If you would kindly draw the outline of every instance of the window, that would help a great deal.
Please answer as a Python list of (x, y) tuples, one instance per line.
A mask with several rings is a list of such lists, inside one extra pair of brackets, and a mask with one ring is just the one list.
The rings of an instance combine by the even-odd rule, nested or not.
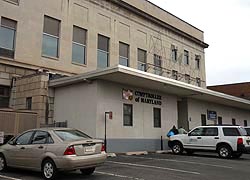
[(18, 5), (19, 4), (19, 0), (5, 0), (5, 1), (13, 3)]
[(97, 59), (97, 68), (105, 68), (109, 66), (109, 38), (106, 37), (101, 35), (98, 35), (98, 42)]
[(178, 72), (174, 70), (172, 70), (172, 78), (176, 80), (178, 80)]
[(238, 130), (236, 129), (238, 128), (223, 128), (223, 132), (225, 136), (240, 136), (240, 134)]
[(201, 82), (200, 78), (196, 78), (196, 85), (199, 87), (201, 87)]
[(27, 97), (26, 100), (26, 108), (27, 110), (31, 110), (32, 108), (32, 97)]
[(0, 56), (1, 56), (5, 57), (14, 59), (15, 49), (15, 44), (16, 32), (17, 22), (10, 19), (8, 19), (3, 17), (1, 18), (0, 35)]
[(129, 64), (129, 45), (125, 44), (121, 42), (119, 44), (119, 64), (125, 66), (127, 66), (128, 68)]
[(138, 70), (144, 71), (145, 73), (146, 69), (146, 66), (147, 52), (141, 49), (138, 49)]
[(72, 51), (72, 62), (75, 63), (82, 64), (86, 64), (86, 30), (78, 27), (77, 26), (73, 26), (73, 34)]
[(133, 126), (133, 105), (131, 104), (123, 104), (123, 125), (126, 126)]
[(186, 83), (190, 83), (190, 75), (186, 74), (185, 75), (185, 81)]
[(200, 55), (195, 55), (195, 67), (196, 69), (200, 69), (200, 59), (201, 59)]
[(200, 136), (204, 135), (204, 128), (197, 128), (195, 129), (188, 135), (193, 136)]
[(162, 57), (158, 55), (154, 54), (154, 64), (155, 74), (160, 75), (162, 75)]
[(172, 61), (177, 62), (177, 46), (176, 48), (173, 44), (171, 47), (171, 57)]
[(80, 140), (81, 139), (91, 139), (91, 137), (84, 133), (78, 130), (56, 130), (54, 131), (57, 136), (64, 141)]
[(59, 37), (60, 21), (56, 19), (46, 16), (44, 16), (44, 20), (43, 35), (43, 36), (42, 55), (52, 57), (59, 57), (59, 52), (58, 54), (59, 46)]
[(218, 136), (218, 128), (204, 128), (204, 136)]
[(43, 131), (36, 131), (35, 135), (34, 135), (32, 140), (31, 143), (32, 144), (43, 144), (47, 143), (48, 133)]
[(15, 143), (18, 145), (26, 145), (30, 143), (31, 136), (32, 136), (34, 131), (30, 131), (28, 132), (27, 132), (21, 135), (16, 139)]
[(9, 106), (10, 90), (10, 88), (6, 86), (0, 86), (0, 108), (8, 108)]
[(236, 121), (233, 117), (232, 121), (232, 125), (236, 125)]
[(161, 109), (159, 108), (153, 108), (153, 113), (154, 123), (154, 127), (157, 128), (161, 128)]
[(218, 124), (220, 125), (224, 124), (222, 122), (222, 117), (220, 116), (218, 116)]
[(244, 126), (248, 126), (248, 124), (247, 120), (244, 120)]
[(186, 50), (184, 50), (184, 63), (185, 65), (189, 65), (189, 52)]

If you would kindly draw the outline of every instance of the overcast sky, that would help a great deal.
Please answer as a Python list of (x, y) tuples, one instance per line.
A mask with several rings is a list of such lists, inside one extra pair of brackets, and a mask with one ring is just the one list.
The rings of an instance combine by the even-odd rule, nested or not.
[(171, 13), (205, 32), (204, 33), (205, 41), (209, 46), (205, 51), (206, 70), (207, 80), (207, 85), (225, 84), (243, 82), (250, 82), (250, 0), (148, 0)]

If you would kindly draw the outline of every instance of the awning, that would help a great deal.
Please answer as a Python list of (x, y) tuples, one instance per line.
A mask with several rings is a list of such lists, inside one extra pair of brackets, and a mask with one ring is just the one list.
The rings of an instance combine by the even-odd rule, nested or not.
[(105, 80), (113, 82), (146, 89), (155, 90), (163, 93), (175, 95), (180, 98), (189, 98), (220, 104), (237, 108), (242, 109), (250, 110), (250, 101), (248, 100), (225, 94), (207, 89), (199, 87), (182, 82), (150, 73), (145, 72), (135, 69), (119, 65), (118, 66), (112, 67), (107, 68), (69, 77), (49, 81), (49, 86), (55, 88), (66, 86), (77, 83), (88, 82), (94, 80)]

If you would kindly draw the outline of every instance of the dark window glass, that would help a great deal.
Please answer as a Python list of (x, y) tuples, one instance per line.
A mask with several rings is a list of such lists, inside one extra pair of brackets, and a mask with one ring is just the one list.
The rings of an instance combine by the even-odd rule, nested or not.
[(154, 54), (154, 64), (155, 74), (160, 75), (162, 75), (162, 57), (158, 55)]
[(32, 139), (31, 144), (43, 144), (47, 143), (48, 133), (43, 131), (36, 131), (36, 132)]
[(133, 126), (133, 105), (129, 104), (123, 104), (123, 122), (124, 126)]
[(195, 65), (196, 69), (200, 69), (200, 56), (199, 55), (195, 55)]
[(97, 59), (97, 68), (105, 68), (109, 66), (109, 38), (101, 35), (98, 35), (98, 42)]
[(127, 66), (128, 68), (129, 64), (129, 45), (125, 44), (120, 42), (119, 45), (119, 64), (125, 66)]
[(244, 126), (248, 126), (248, 124), (247, 120), (244, 120)]
[(221, 125), (222, 125), (222, 117), (219, 116), (218, 119), (218, 124)]
[(75, 26), (73, 28), (73, 35), (72, 52), (72, 61), (75, 63), (82, 64), (86, 64), (86, 59), (85, 61), (86, 55), (86, 30), (83, 29)]
[(26, 145), (30, 143), (30, 140), (32, 135), (34, 131), (30, 131), (28, 132), (27, 132), (23, 134), (16, 139), (16, 144), (19, 145)]
[(189, 52), (185, 50), (184, 51), (184, 63), (185, 65), (189, 65)]
[(197, 128), (195, 129), (188, 135), (193, 136), (203, 136), (204, 134), (204, 128)]
[(190, 75), (186, 74), (185, 75), (185, 81), (186, 83), (190, 83)]
[(176, 62), (177, 60), (177, 49), (172, 49), (171, 52), (171, 56), (173, 61)]
[(14, 58), (15, 44), (16, 28), (17, 22), (3, 17), (1, 18), (0, 35), (0, 56), (2, 56), (10, 58)]
[(236, 121), (233, 117), (232, 121), (232, 125), (236, 125)]
[(0, 86), (0, 108), (8, 108), (9, 106), (10, 91), (10, 88), (5, 86)]
[(228, 127), (230, 128), (223, 128), (223, 132), (225, 136), (240, 136), (240, 134), (237, 128), (232, 128)]
[(147, 52), (141, 49), (138, 49), (138, 70), (145, 71), (146, 71), (146, 66)]
[(54, 131), (57, 136), (64, 141), (73, 140), (87, 139), (91, 139), (91, 137), (84, 133), (78, 130), (74, 130), (75, 129), (71, 130), (56, 130)]
[(26, 100), (26, 109), (31, 110), (32, 108), (32, 97), (27, 97)]
[(178, 80), (178, 72), (174, 70), (172, 70), (172, 78), (176, 80)]
[(218, 128), (204, 128), (204, 136), (218, 136)]
[(246, 132), (247, 130), (247, 135), (250, 136), (250, 128), (245, 128)]
[(155, 108), (153, 109), (154, 121), (154, 127), (159, 128), (161, 127), (161, 109), (159, 108)]
[(44, 22), (43, 37), (42, 54), (46, 56), (57, 57), (58, 57), (59, 41), (59, 35), (60, 21), (50, 17), (46, 16), (44, 16)]

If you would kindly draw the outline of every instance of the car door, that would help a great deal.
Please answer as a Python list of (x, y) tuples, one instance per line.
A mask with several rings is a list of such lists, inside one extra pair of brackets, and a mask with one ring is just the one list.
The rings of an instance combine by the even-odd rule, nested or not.
[(46, 151), (48, 140), (48, 136), (49, 138), (48, 132), (39, 130), (38, 131), (37, 130), (32, 138), (30, 146), (27, 150), (28, 155), (27, 156), (27, 163), (31, 165), (30, 168), (35, 169), (40, 169), (41, 167), (41, 163), (44, 156), (44, 154)]
[(17, 137), (14, 141), (10, 146), (10, 147), (6, 153), (6, 155), (7, 163), (11, 166), (16, 166), (21, 167), (25, 166), (26, 162), (27, 147), (29, 146), (31, 138), (33, 135), (34, 131), (29, 131), (27, 132), (26, 132)]
[(204, 132), (204, 128), (200, 127), (196, 128), (189, 133), (188, 132), (188, 137), (186, 141), (185, 143), (184, 141), (184, 148), (196, 149), (200, 149), (202, 146), (202, 137), (204, 133), (202, 132)]
[(216, 145), (219, 140), (218, 127), (207, 127), (205, 128), (204, 129), (204, 136), (202, 136), (203, 146), (204, 149), (209, 150), (216, 150)]

